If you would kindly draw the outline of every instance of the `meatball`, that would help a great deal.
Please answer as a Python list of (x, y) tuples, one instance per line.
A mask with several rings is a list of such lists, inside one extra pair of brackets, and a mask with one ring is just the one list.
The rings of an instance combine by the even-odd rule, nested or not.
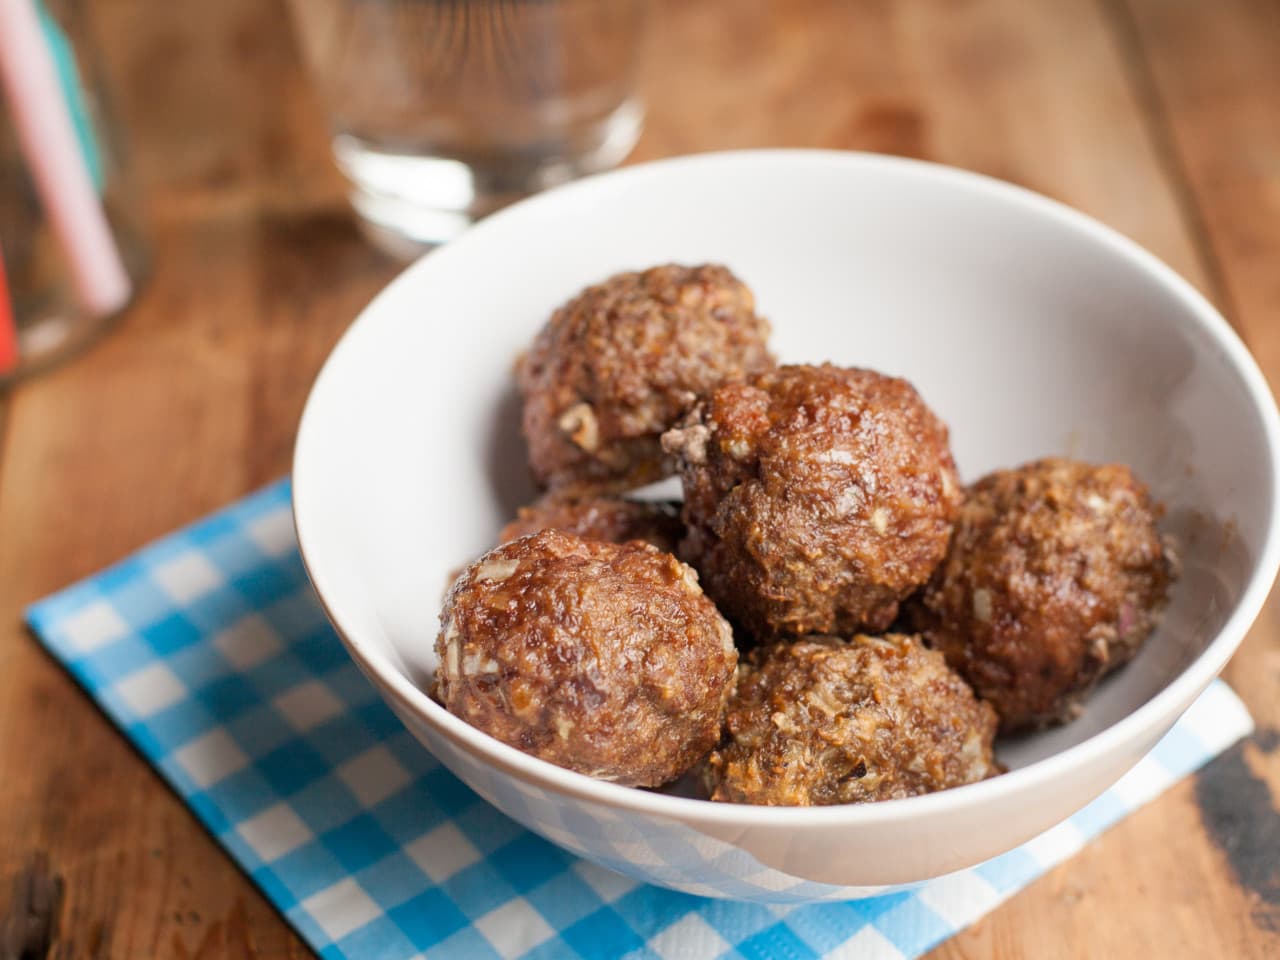
[(730, 627), (700, 590), (695, 572), (671, 555), (643, 543), (608, 544), (549, 529), (497, 547), (472, 564), (450, 591), (441, 616), (435, 695), (450, 712), (497, 739), (537, 757), (581, 773), (627, 785), (656, 786), (672, 780), (695, 764), (717, 742), (723, 708), (732, 686), (737, 657)]
[(517, 517), (503, 528), (499, 535), (499, 542), (506, 542), (545, 529), (557, 529), (584, 538), (616, 543), (639, 540), (650, 543), (665, 552), (674, 553), (684, 530), (679, 514), (679, 504), (601, 497), (571, 498), (552, 493), (519, 510)]
[(701, 394), (725, 381), (774, 366), (765, 345), (770, 325), (755, 313), (753, 293), (724, 266), (664, 266), (635, 273), (622, 273), (587, 289), (555, 312), (517, 366), (517, 382), (523, 397), (523, 427), (535, 480), (545, 486), (599, 491), (628, 489), (660, 478), (667, 473), (658, 438)]
[(893, 622), (900, 600), (926, 581), (945, 553), (960, 493), (946, 427), (929, 409), (909, 383), (868, 370), (820, 366), (785, 366), (715, 390), (663, 439), (664, 448), (678, 457), (685, 497), (684, 518), (688, 529), (680, 551), (700, 571), (706, 591), (734, 623), (761, 640), (814, 633), (848, 635), (862, 628), (877, 633)]
[(1082, 701), (1102, 675), (1130, 659), (1153, 628), (1173, 574), (1172, 555), (1163, 545), (1156, 526), (1163, 509), (1152, 502), (1146, 489), (1124, 465), (1094, 466), (1061, 459), (1049, 459), (984, 477), (968, 489), (948, 555), (928, 585), (906, 611), (907, 619), (995, 708), (1006, 733), (1066, 721), (1079, 714)]
[(982, 780), (999, 772), (991, 751), (997, 723), (992, 707), (976, 699), (967, 684), (947, 667), (942, 655), (923, 646), (918, 637), (902, 635), (875, 637), (859, 635), (848, 641), (817, 636), (755, 649), (739, 669), (740, 679), (728, 706), (725, 739), (710, 757), (706, 768), (712, 800), (741, 803), (802, 806), (865, 802), (908, 797)]

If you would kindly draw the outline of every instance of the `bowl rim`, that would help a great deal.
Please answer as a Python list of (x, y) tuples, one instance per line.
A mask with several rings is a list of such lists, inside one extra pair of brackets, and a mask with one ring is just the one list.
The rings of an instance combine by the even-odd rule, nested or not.
[[(301, 418), (294, 450), (292, 510), (302, 562), (324, 610), (356, 664), (398, 705), (477, 760), (523, 782), (583, 801), (653, 817), (733, 828), (784, 828), (884, 825), (1006, 799), (1054, 781), (1070, 771), (1093, 763), (1157, 728), (1167, 728), (1224, 667), (1261, 611), (1280, 565), (1280, 414), (1260, 368), (1234, 329), (1198, 290), (1153, 254), (1114, 229), (1058, 201), (994, 177), (928, 161), (850, 151), (787, 148), (719, 151), (667, 158), (591, 176), (522, 200), (482, 221), (460, 237), (412, 263), (374, 297), (339, 339), (314, 381)], [(396, 667), (387, 656), (363, 642), (326, 598), (329, 570), (311, 547), (307, 461), (317, 427), (316, 399), (338, 375), (354, 337), (377, 320), (384, 300), (425, 270), (439, 270), (483, 241), (496, 227), (573, 196), (624, 185), (633, 187), (676, 171), (724, 165), (743, 168), (842, 168), (852, 171), (880, 169), (939, 182), (1018, 207), (1087, 238), (1170, 292), (1184, 306), (1176, 322), (1197, 327), (1220, 347), (1262, 424), (1271, 476), (1271, 492), (1264, 544), (1236, 607), (1203, 651), (1161, 690), (1130, 714), (1081, 742), (1002, 776), (934, 793), (873, 803), (807, 807), (780, 807), (719, 803), (646, 791), (591, 778), (524, 753), (481, 732), (446, 711)]]

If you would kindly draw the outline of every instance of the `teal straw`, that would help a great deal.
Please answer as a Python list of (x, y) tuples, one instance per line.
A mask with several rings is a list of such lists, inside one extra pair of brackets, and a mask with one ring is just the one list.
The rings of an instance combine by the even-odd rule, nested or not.
[(36, 0), (35, 5), (57, 74), (59, 82), (91, 180), (97, 192), (101, 196), (104, 188), (105, 178), (101, 154), (87, 107), (73, 47), (57, 21), (46, 8), (42, 0)]

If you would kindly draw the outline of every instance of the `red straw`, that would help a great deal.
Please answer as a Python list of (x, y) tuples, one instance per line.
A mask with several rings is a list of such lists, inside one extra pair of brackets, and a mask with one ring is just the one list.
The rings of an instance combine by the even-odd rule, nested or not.
[(2, 252), (0, 250), (0, 375), (8, 374), (16, 368), (18, 360), (18, 344), (15, 318), (10, 299)]

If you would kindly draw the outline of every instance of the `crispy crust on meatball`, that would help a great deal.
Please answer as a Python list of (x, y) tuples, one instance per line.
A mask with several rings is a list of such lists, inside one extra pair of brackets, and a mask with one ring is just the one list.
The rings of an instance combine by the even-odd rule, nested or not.
[(1006, 733), (1072, 720), (1100, 677), (1132, 658), (1156, 624), (1174, 572), (1173, 556), (1156, 529), (1162, 510), (1125, 465), (1094, 466), (1062, 459), (1048, 459), (984, 477), (968, 489), (949, 552), (926, 588), (906, 611), (908, 621), (995, 707)]
[(732, 686), (737, 657), (730, 627), (700, 590), (695, 572), (672, 556), (643, 543), (607, 544), (549, 529), (497, 547), (472, 564), (450, 591), (441, 618), (435, 695), (450, 712), (505, 743), (568, 769), (625, 785), (656, 786), (678, 777), (704, 755), (717, 741), (723, 707)]
[(774, 365), (766, 346), (770, 325), (755, 313), (753, 293), (724, 266), (665, 266), (615, 276), (587, 289), (555, 312), (517, 365), (517, 382), (524, 399), (523, 426), (535, 479), (544, 486), (589, 491), (624, 490), (658, 479), (668, 471), (658, 442), (662, 432), (673, 424), (698, 396), (719, 384)]
[(681, 554), (701, 572), (705, 589), (733, 622), (760, 640), (813, 633), (847, 635), (861, 629), (882, 631), (894, 620), (899, 601), (926, 581), (945, 553), (959, 499), (959, 486), (945, 428), (908, 382), (871, 371), (824, 366), (786, 366), (716, 389), (662, 440), (665, 448), (678, 458), (685, 496), (684, 517), (688, 529)]
[(503, 543), (546, 529), (557, 529), (584, 538), (616, 543), (638, 540), (648, 542), (665, 552), (674, 553), (684, 531), (678, 504), (666, 502), (649, 502), (607, 497), (590, 497), (576, 498), (550, 493), (534, 503), (519, 509), (517, 517), (503, 528), (499, 535), (499, 542)]
[(947, 667), (941, 655), (924, 647), (917, 636), (893, 635), (877, 638), (859, 635), (848, 641), (818, 636), (756, 649), (739, 668), (739, 682), (727, 710), (725, 740), (710, 757), (706, 768), (712, 800), (741, 803), (803, 806), (866, 802), (907, 797), (979, 781), (1000, 772), (991, 752), (997, 721), (990, 706), (976, 699), (966, 683)]

